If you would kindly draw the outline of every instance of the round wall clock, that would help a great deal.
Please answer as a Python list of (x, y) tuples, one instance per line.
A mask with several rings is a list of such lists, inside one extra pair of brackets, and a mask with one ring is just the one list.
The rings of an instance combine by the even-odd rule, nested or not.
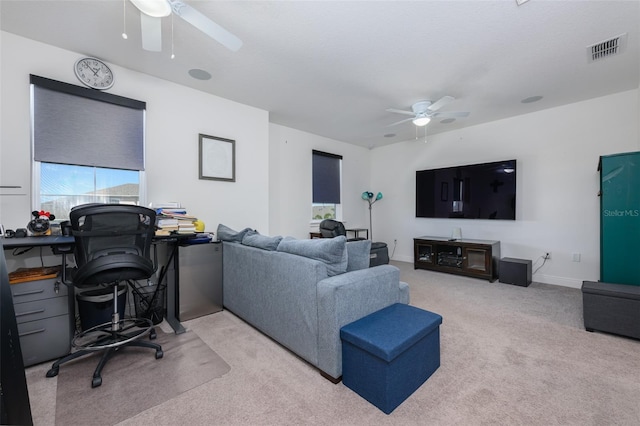
[(87, 86), (95, 89), (104, 90), (111, 88), (114, 83), (114, 78), (112, 70), (103, 62), (99, 59), (86, 57), (88, 58), (81, 58), (75, 63), (74, 70), (77, 77), (81, 82)]

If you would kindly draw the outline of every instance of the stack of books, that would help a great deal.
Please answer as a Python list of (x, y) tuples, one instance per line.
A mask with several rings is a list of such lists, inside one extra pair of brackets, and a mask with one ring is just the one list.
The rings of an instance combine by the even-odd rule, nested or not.
[(198, 219), (196, 218), (191, 219), (187, 218), (182, 218), (178, 219), (178, 231), (176, 231), (180, 234), (192, 234), (196, 232), (196, 227), (195, 229), (194, 221)]
[(170, 235), (171, 233), (186, 234), (192, 234), (196, 232), (195, 224), (194, 223), (197, 219), (197, 217), (188, 214), (185, 208), (182, 208), (178, 203), (172, 203), (167, 206), (163, 205), (154, 207), (156, 211), (156, 235)]
[(179, 228), (178, 224), (178, 220), (171, 217), (157, 216), (156, 225), (156, 235), (168, 235), (173, 232), (177, 232)]

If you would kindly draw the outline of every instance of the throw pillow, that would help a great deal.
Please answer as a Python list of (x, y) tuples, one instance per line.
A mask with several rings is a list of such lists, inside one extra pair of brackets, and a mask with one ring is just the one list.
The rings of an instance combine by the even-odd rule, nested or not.
[(327, 272), (329, 276), (339, 275), (347, 271), (347, 262), (346, 237), (342, 236), (332, 238), (324, 238), (303, 240), (299, 240), (292, 237), (287, 237), (283, 238), (278, 246), (277, 250), (280, 251), (311, 258), (322, 262), (327, 265)]
[(271, 251), (275, 251), (279, 244), (282, 239), (282, 236), (273, 236), (273, 237), (261, 235), (257, 231), (251, 230), (244, 235), (242, 240), (242, 244), (245, 245)]
[(357, 270), (369, 268), (370, 262), (371, 240), (360, 240), (358, 241), (350, 241), (346, 243), (346, 247), (348, 256), (347, 268), (347, 272)]
[(250, 228), (246, 228), (241, 231), (236, 231), (222, 224), (219, 224), (217, 230), (217, 237), (219, 241), (238, 242), (242, 242), (244, 236), (247, 232), (251, 230)]

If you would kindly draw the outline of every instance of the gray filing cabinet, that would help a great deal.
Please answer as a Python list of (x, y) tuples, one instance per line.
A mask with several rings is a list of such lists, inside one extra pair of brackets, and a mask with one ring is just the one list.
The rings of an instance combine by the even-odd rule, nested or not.
[[(218, 242), (200, 244), (179, 245), (176, 263), (168, 265), (167, 281), (168, 280), (168, 289), (175, 288), (175, 310), (178, 321), (185, 321), (222, 310), (222, 244)], [(179, 271), (176, 275), (174, 268)], [(172, 298), (168, 297), (169, 304)], [(176, 281), (173, 286), (171, 281)]]
[(11, 284), (11, 289), (24, 365), (28, 366), (60, 357), (69, 353), (71, 348), (71, 340), (73, 333), (73, 300), (66, 285), (60, 283), (57, 278)]

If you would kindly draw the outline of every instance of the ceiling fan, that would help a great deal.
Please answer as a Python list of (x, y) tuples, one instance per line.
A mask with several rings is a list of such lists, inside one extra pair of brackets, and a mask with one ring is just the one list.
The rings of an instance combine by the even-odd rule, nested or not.
[(243, 43), (239, 38), (208, 18), (203, 14), (181, 0), (130, 0), (135, 7), (140, 10), (142, 38), (142, 46), (144, 50), (153, 51), (158, 52), (162, 50), (161, 21), (162, 18), (168, 16), (172, 13), (180, 17), (198, 29), (230, 50), (235, 52), (240, 49)]
[(414, 125), (421, 127), (429, 123), (432, 118), (452, 118), (467, 117), (470, 112), (437, 112), (440, 108), (456, 99), (450, 96), (445, 96), (434, 102), (427, 100), (419, 101), (412, 105), (412, 111), (401, 110), (397, 109), (388, 109), (385, 111), (400, 114), (411, 115), (412, 117), (390, 124), (389, 126), (397, 125), (405, 122), (412, 121)]

